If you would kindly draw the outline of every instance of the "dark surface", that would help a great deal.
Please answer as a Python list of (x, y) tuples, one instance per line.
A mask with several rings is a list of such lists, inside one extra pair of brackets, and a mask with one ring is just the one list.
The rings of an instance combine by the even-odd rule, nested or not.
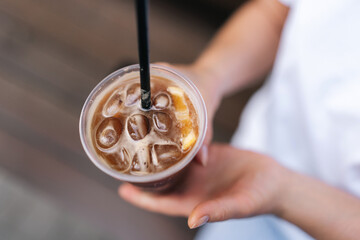
[[(78, 216), (100, 232), (105, 232), (118, 239), (125, 235), (127, 239), (191, 239), (196, 231), (187, 230), (186, 219), (168, 217), (143, 211), (124, 202), (117, 195), (118, 181), (107, 176), (90, 163), (81, 146), (78, 131), (78, 121), (82, 105), (93, 87), (103, 78), (120, 64), (137, 61), (136, 31), (133, 0), (106, 0), (102, 1), (90, 0), (0, 0), (0, 167), (24, 183), (26, 187), (47, 196), (53, 206), (59, 206), (74, 215)], [(232, 9), (227, 8), (215, 18), (211, 17), (215, 12), (187, 1), (181, 6), (157, 0), (152, 2), (150, 17), (150, 37), (151, 61), (190, 62), (201, 52), (221, 22)], [(225, 101), (215, 119), (215, 140), (228, 141), (237, 124), (238, 115), (249, 93), (237, 95)], [(234, 100), (240, 106), (233, 110)], [(40, 229), (33, 225), (34, 232)], [(15, 227), (6, 231), (17, 231)], [(33, 219), (34, 224), (41, 219)]]

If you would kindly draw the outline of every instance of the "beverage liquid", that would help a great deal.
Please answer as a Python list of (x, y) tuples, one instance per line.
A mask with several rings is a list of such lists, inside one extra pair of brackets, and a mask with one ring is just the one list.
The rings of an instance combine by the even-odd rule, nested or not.
[(157, 76), (151, 78), (151, 96), (152, 106), (150, 110), (142, 110), (140, 100), (140, 80), (137, 78), (129, 79), (119, 84), (100, 100), (91, 121), (92, 136), (91, 137), (97, 153), (111, 168), (123, 173), (134, 175), (143, 175), (150, 174), (162, 171), (174, 165), (184, 158), (194, 145), (199, 135), (197, 114), (191, 101), (184, 90), (171, 81)]

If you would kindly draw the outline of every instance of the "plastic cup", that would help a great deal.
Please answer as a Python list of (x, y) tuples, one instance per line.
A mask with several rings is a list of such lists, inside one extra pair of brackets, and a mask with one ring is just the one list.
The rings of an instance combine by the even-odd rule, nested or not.
[(99, 103), (104, 96), (123, 82), (130, 78), (139, 77), (139, 65), (137, 64), (122, 68), (112, 73), (103, 79), (92, 91), (86, 100), (81, 112), (79, 126), (81, 143), (87, 155), (94, 164), (101, 170), (107, 174), (119, 180), (131, 183), (147, 190), (156, 191), (164, 191), (169, 189), (175, 185), (181, 178), (184, 175), (186, 167), (188, 166), (199, 150), (204, 140), (207, 126), (207, 115), (204, 101), (200, 93), (194, 84), (187, 78), (173, 69), (164, 66), (153, 64), (150, 65), (150, 72), (151, 76), (156, 76), (164, 78), (174, 82), (185, 91), (192, 102), (198, 117), (198, 127), (199, 131), (198, 138), (195, 144), (187, 155), (177, 163), (170, 167), (160, 172), (148, 174), (149, 175), (138, 176), (122, 173), (115, 170), (108, 166), (104, 159), (96, 153), (91, 137), (92, 131), (91, 124), (94, 113)]

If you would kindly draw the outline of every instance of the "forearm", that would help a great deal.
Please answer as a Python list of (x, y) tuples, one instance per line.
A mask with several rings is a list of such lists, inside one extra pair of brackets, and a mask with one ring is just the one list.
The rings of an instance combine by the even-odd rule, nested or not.
[(274, 61), (283, 25), (286, 18), (288, 9), (276, 0), (256, 0), (248, 3), (243, 7), (237, 11), (218, 33), (208, 47), (198, 59), (195, 63), (195, 66), (207, 72), (211, 80), (210, 84), (218, 89), (218, 92), (222, 95), (251, 84), (254, 80), (259, 79), (269, 72)]
[(342, 191), (327, 185), (315, 179), (292, 172), (289, 172), (287, 187), (281, 199), (281, 206), (277, 214), (281, 218), (293, 223), (301, 228), (317, 239), (358, 239), (360, 235), (360, 200)]

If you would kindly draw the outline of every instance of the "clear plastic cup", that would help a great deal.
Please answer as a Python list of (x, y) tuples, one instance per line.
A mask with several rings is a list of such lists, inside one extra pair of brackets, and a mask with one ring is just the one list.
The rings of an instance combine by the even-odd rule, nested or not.
[(153, 64), (150, 65), (150, 72), (151, 76), (156, 76), (164, 78), (174, 82), (185, 91), (192, 102), (198, 117), (198, 127), (199, 131), (198, 138), (195, 144), (188, 154), (181, 160), (172, 166), (160, 172), (139, 176), (131, 175), (119, 172), (108, 166), (104, 159), (97, 154), (91, 138), (91, 124), (94, 113), (99, 103), (104, 96), (111, 91), (123, 81), (135, 77), (139, 77), (139, 65), (137, 64), (122, 68), (112, 73), (103, 79), (92, 91), (86, 100), (81, 112), (79, 126), (81, 142), (86, 153), (90, 159), (100, 170), (113, 177), (122, 181), (131, 183), (148, 190), (159, 191), (167, 190), (175, 185), (181, 178), (184, 174), (186, 168), (198, 152), (204, 140), (207, 126), (207, 115), (204, 101), (200, 93), (194, 84), (187, 78), (173, 69), (164, 66)]

